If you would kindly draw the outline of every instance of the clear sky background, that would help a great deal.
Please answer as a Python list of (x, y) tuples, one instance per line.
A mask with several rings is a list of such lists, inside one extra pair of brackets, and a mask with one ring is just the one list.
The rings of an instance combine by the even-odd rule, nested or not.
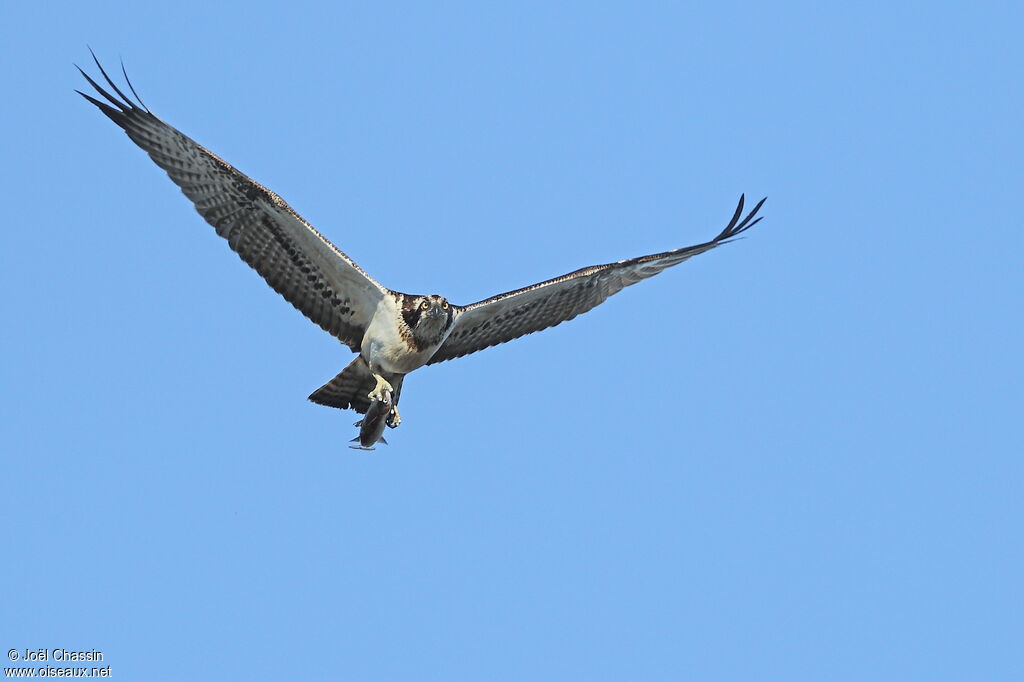
[[(1021, 3), (616, 3), (179, 3), (14, 3), (6, 5), (3, 32), (3, 328), (0, 648), (100, 649), (118, 679), (145, 680), (909, 680), (1022, 679), (1023, 292)], [(467, 303), (578, 268), (704, 241), (725, 226), (739, 195), (768, 196), (763, 221), (743, 239), (626, 290), (589, 314), (555, 329), (410, 375), (404, 386), (402, 426), (373, 454), (347, 449), (356, 415), (309, 404), (304, 397), (350, 362), (351, 353), (302, 317), (236, 258), (160, 170), (109, 121), (72, 91), (85, 85), (71, 64), (92, 70), (87, 44), (116, 72), (119, 57), (151, 110), (275, 191), (386, 286)]]

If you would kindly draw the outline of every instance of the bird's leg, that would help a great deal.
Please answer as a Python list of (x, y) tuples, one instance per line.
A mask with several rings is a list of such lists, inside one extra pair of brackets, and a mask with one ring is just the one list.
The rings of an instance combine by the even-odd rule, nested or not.
[(401, 423), (401, 418), (396, 404), (392, 409), (387, 419), (386, 424), (389, 428), (394, 428), (398, 427)]
[(385, 393), (389, 394), (393, 394), (393, 389), (390, 383), (378, 374), (372, 374), (376, 382), (375, 388), (368, 394), (368, 398), (372, 401), (384, 401), (386, 397)]

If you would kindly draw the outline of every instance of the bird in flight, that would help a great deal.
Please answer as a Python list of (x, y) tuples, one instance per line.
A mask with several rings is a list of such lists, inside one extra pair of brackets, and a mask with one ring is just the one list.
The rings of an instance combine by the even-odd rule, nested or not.
[(308, 396), (312, 402), (365, 414), (374, 401), (392, 405), (386, 424), (395, 428), (402, 421), (397, 408), (405, 375), (421, 367), (461, 357), (562, 323), (592, 309), (622, 289), (732, 240), (762, 219), (755, 217), (765, 198), (744, 216), (742, 194), (729, 224), (710, 241), (678, 249), (586, 268), (467, 305), (455, 305), (440, 295), (407, 294), (391, 290), (376, 281), (276, 195), (150, 112), (121, 69), (134, 101), (118, 88), (93, 54), (97, 68), (113, 94), (79, 68), (99, 98), (76, 90), (124, 131), (166, 173), (228, 245), (272, 287), (304, 315), (358, 354), (342, 372)]

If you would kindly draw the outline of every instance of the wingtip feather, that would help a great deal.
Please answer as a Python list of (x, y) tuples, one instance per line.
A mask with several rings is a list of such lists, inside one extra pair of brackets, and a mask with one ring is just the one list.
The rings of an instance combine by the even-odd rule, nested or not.
[(127, 110), (125, 103), (118, 100), (105, 90), (83, 70), (76, 66), (87, 81), (100, 95), (116, 108), (123, 112)]
[(142, 99), (138, 94), (130, 80), (127, 75), (123, 59), (121, 59), (121, 63), (122, 73), (128, 86), (131, 91), (135, 96), (139, 103), (142, 109), (149, 113), (150, 110), (148, 108), (144, 103)]
[[(90, 47), (90, 52), (99, 71), (109, 86), (124, 100), (124, 104), (133, 109), (138, 108), (132, 99), (125, 95), (109, 76), (99, 61), (95, 54)], [(93, 83), (94, 87), (98, 87)]]
[(754, 218), (768, 197), (762, 198), (746, 215), (741, 221), (738, 217), (742, 214), (746, 196), (742, 193), (736, 210), (730, 222), (714, 241), (719, 242), (733, 238), (744, 232), (760, 222), (763, 216)]

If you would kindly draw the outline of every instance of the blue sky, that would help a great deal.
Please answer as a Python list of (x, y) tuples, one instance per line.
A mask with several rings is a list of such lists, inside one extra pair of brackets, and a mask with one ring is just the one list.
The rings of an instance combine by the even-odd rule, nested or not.
[[(1021, 73), (1020, 3), (781, 3), (523, 3), (208, 5), (204, 3), (11, 4), (0, 45), (6, 75), (3, 285), (6, 303), (0, 402), (3, 552), (0, 646), (99, 650), (120, 679), (716, 680), (1021, 679), (1022, 366)], [(403, 425), (373, 454), (347, 449), (356, 416), (307, 403), (304, 397), (348, 363), (350, 353), (292, 309), (231, 253), (166, 177), (117, 128), (72, 92), (84, 84), (71, 63), (90, 68), (87, 44), (112, 68), (122, 56), (136, 88), (154, 112), (278, 193), (386, 286), (466, 303), (588, 265), (701, 242), (724, 226), (740, 193), (767, 199), (763, 221), (743, 239), (624, 291), (593, 312), (555, 329), (411, 375), (403, 387)]]

